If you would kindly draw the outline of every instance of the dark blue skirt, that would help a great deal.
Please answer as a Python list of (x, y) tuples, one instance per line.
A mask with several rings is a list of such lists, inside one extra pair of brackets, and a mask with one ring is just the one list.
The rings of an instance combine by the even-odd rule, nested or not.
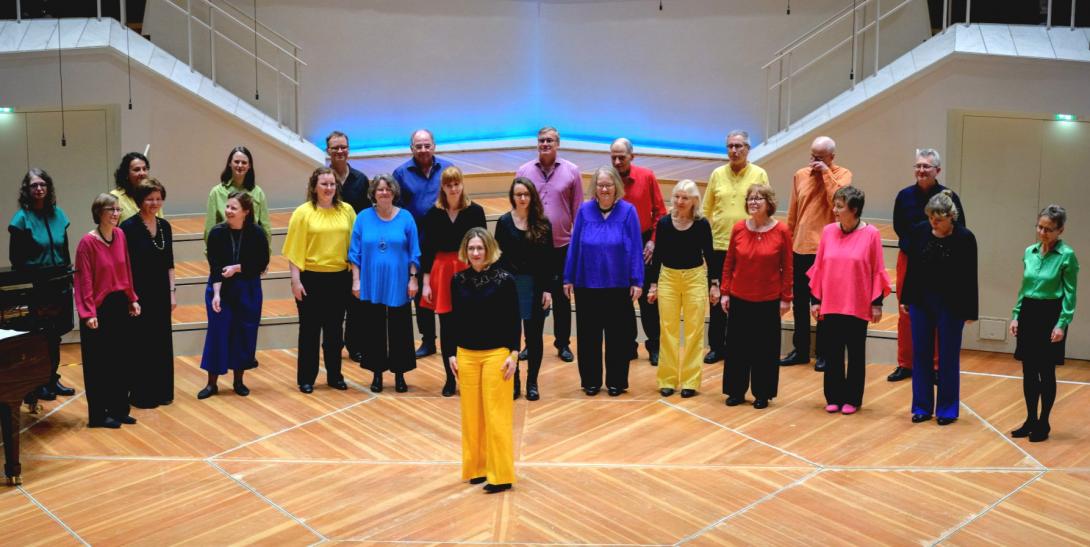
[(224, 374), (229, 370), (245, 370), (254, 367), (258, 329), (260, 321), (263, 297), (260, 278), (226, 280), (221, 287), (221, 311), (217, 313), (213, 311), (211, 303), (214, 292), (210, 283), (206, 289), (206, 307), (208, 318), (208, 326), (201, 364), (201, 368), (213, 374)]

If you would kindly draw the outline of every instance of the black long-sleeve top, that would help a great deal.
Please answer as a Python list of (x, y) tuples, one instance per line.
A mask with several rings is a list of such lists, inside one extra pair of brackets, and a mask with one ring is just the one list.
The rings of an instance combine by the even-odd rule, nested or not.
[(714, 278), (712, 264), (713, 242), (710, 224), (706, 218), (697, 219), (687, 230), (680, 231), (674, 226), (671, 215), (665, 215), (660, 219), (656, 231), (656, 242), (650, 270), (650, 283), (658, 283), (661, 265), (673, 269), (691, 269), (707, 262), (709, 284)]
[(978, 317), (978, 252), (975, 236), (966, 228), (957, 225), (949, 236), (940, 238), (934, 236), (928, 223), (921, 223), (914, 227), (908, 238), (906, 252), (908, 259), (906, 274), (900, 297), (901, 304), (921, 304), (926, 294), (937, 294), (959, 319), (975, 321)]
[[(210, 269), (209, 282), (228, 282), (233, 278), (250, 279), (258, 278), (267, 267), (270, 259), (268, 243), (263, 230), (255, 224), (246, 222), (240, 230), (232, 230), (224, 222), (212, 227), (207, 240), (207, 258)], [(223, 267), (234, 264), (241, 264), (241, 271), (228, 279), (222, 278)]]
[(540, 241), (534, 242), (529, 239), (529, 232), (519, 229), (515, 224), (512, 216), (509, 212), (500, 217), (495, 227), (495, 237), (502, 253), (499, 262), (500, 267), (515, 275), (529, 275), (533, 277), (535, 293), (550, 290), (560, 273), (553, 258), (553, 243), (551, 225), (546, 222), (549, 227)]
[(430, 273), (436, 253), (457, 251), (466, 232), (473, 227), (486, 227), (485, 215), (482, 206), (472, 202), (468, 207), (460, 211), (452, 223), (447, 211), (438, 207), (431, 207), (421, 221), (421, 270), (425, 273)]
[(373, 206), (368, 196), (369, 179), (365, 174), (349, 165), (349, 172), (342, 184), (341, 195), (343, 200), (351, 205), (358, 214), (363, 209)]
[(455, 275), (451, 281), (451, 290), (453, 322), (449, 323), (455, 327), (454, 340), (458, 347), (476, 350), (494, 349), (504, 347), (512, 351), (518, 351), (520, 347), (521, 327), (520, 310), (514, 278), (510, 273), (494, 265), (480, 272), (470, 268)]

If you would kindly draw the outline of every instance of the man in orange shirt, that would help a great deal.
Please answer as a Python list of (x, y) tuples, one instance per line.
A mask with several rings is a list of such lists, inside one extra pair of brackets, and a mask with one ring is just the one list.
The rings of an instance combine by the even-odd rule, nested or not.
[[(808, 304), (810, 300), (809, 278), (806, 273), (814, 263), (822, 231), (825, 226), (835, 221), (832, 211), (833, 196), (838, 189), (851, 184), (853, 174), (846, 168), (834, 164), (837, 144), (828, 136), (820, 136), (812, 142), (810, 163), (794, 174), (788, 214), (788, 226), (793, 238), (793, 273), (794, 295), (793, 315), (794, 321), (793, 350), (780, 362), (781, 366), (809, 363), (810, 349), (810, 318)], [(821, 324), (817, 323), (815, 371), (824, 371), (825, 363), (821, 341)]]

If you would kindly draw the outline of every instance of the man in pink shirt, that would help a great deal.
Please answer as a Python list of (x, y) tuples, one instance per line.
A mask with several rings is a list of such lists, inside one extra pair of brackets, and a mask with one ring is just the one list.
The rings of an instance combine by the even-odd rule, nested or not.
[[(631, 141), (623, 137), (615, 140), (610, 147), (611, 163), (621, 176), (624, 184), (624, 199), (635, 206), (639, 218), (645, 267), (643, 294), (639, 298), (640, 320), (647, 338), (645, 345), (651, 365), (657, 366), (659, 350), (659, 316), (656, 304), (648, 302), (646, 297), (650, 284), (651, 277), (648, 273), (655, 244), (655, 233), (658, 222), (666, 214), (666, 210), (660, 187), (653, 171), (633, 164), (634, 153)], [(638, 347), (638, 343), (634, 341), (634, 350)], [(632, 332), (638, 332), (634, 324)]]
[[(518, 169), (516, 176), (531, 179), (540, 195), (545, 214), (552, 224), (555, 267), (555, 272), (563, 271), (571, 236), (574, 220), (583, 201), (583, 188), (581, 175), (577, 166), (571, 162), (557, 157), (560, 139), (557, 129), (543, 126), (538, 132), (537, 138), (538, 158), (527, 162)], [(562, 289), (559, 278), (552, 291), (553, 303), (554, 344), (561, 359), (566, 362), (571, 362), (575, 359), (570, 349), (571, 319), (571, 306)]]

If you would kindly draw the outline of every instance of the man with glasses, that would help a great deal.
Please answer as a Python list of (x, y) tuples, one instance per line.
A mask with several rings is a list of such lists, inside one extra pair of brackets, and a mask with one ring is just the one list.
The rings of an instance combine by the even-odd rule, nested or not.
[[(655, 244), (655, 230), (659, 221), (665, 214), (666, 210), (660, 187), (653, 170), (632, 164), (634, 156), (631, 140), (622, 137), (615, 140), (610, 147), (611, 163), (620, 175), (624, 185), (624, 200), (635, 206), (639, 218), (645, 268), (643, 292), (639, 298), (640, 320), (647, 338), (645, 345), (651, 365), (657, 367), (659, 352), (659, 317), (657, 304), (647, 302), (647, 293), (652, 279), (647, 270), (650, 266)], [(637, 351), (638, 343), (634, 341), (634, 356)], [(634, 324), (631, 332), (638, 333)]]
[[(900, 191), (895, 198), (893, 221), (895, 231), (899, 238), (899, 251), (896, 266), (896, 294), (900, 300), (907, 264), (906, 250), (908, 243), (905, 237), (911, 233), (913, 226), (929, 220), (924, 208), (931, 197), (947, 189), (936, 180), (941, 170), (941, 158), (938, 152), (931, 148), (923, 148), (916, 151), (914, 170), (916, 182)], [(894, 382), (911, 378), (913, 355), (910, 315), (904, 311), (899, 311), (897, 331), (897, 368), (887, 377), (887, 381)], [(959, 213), (955, 224), (965, 227), (965, 211), (957, 194), (951, 190), (954, 203)], [(938, 366), (938, 351), (935, 351), (935, 365), (936, 371)]]
[[(793, 272), (794, 300), (798, 305), (793, 306), (794, 331), (793, 336), (793, 350), (780, 362), (781, 366), (809, 363), (810, 351), (810, 290), (807, 272), (814, 264), (823, 228), (836, 220), (832, 211), (833, 196), (839, 188), (850, 185), (852, 181), (852, 173), (846, 168), (834, 164), (836, 145), (832, 138), (821, 136), (813, 140), (809, 164), (794, 173), (792, 191), (788, 213), (788, 227), (792, 234), (793, 248)], [(822, 324), (818, 321), (816, 337), (816, 362), (813, 370), (825, 371), (825, 362), (821, 339)]]
[[(334, 173), (336, 179), (341, 185), (341, 195), (343, 200), (352, 206), (354, 210), (358, 213), (372, 205), (367, 195), (369, 181), (365, 174), (354, 168), (348, 162), (349, 150), (349, 140), (346, 134), (340, 131), (334, 130), (326, 138), (327, 150), (330, 166)], [(347, 307), (344, 333), (345, 345), (351, 359), (359, 363), (362, 359), (362, 351), (357, 334), (360, 301), (352, 297)]]
[[(393, 175), (400, 187), (401, 195), (399, 204), (410, 212), (416, 221), (419, 239), (423, 241), (426, 236), (422, 231), (422, 219), (429, 209), (434, 208), (441, 186), (440, 176), (443, 170), (453, 164), (435, 156), (435, 144), (433, 134), (428, 129), (420, 129), (412, 133), (410, 147), (413, 157), (395, 169)], [(421, 345), (415, 354), (417, 358), (422, 358), (436, 353), (435, 339), (436, 335), (434, 311), (420, 306), (422, 292), (418, 292), (414, 300), (417, 326), (422, 338)], [(416, 273), (418, 286), (423, 286), (422, 271), (418, 269)]]
[[(747, 218), (746, 196), (749, 186), (753, 184), (769, 185), (768, 176), (764, 169), (747, 161), (750, 148), (748, 133), (741, 130), (734, 130), (727, 135), (726, 142), (729, 163), (715, 169), (709, 178), (703, 202), (703, 214), (710, 221), (713, 239), (713, 258), (709, 267), (713, 285), (717, 285), (722, 275), (722, 269), (729, 243), (731, 231), (736, 223)], [(720, 306), (711, 305), (708, 335), (709, 351), (704, 358), (704, 363), (711, 364), (723, 359), (726, 333), (726, 315)]]
[[(537, 133), (538, 158), (525, 163), (517, 170), (516, 177), (525, 177), (533, 182), (541, 198), (545, 215), (552, 225), (555, 271), (560, 272), (564, 269), (574, 221), (583, 200), (582, 178), (578, 167), (571, 162), (557, 157), (560, 139), (557, 129), (543, 126)], [(561, 359), (566, 362), (571, 362), (575, 359), (570, 349), (571, 319), (571, 306), (562, 289), (562, 280), (557, 279), (552, 291), (553, 305), (554, 344)]]

